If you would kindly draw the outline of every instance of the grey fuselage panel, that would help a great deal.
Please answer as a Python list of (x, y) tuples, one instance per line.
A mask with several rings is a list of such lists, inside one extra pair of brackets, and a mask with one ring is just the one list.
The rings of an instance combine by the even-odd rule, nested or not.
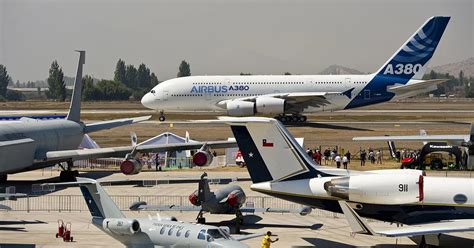
[[(0, 141), (7, 144), (0, 147), (0, 154), (2, 157), (0, 164), (0, 174), (12, 173), (24, 170), (25, 168), (32, 167), (36, 163), (46, 164), (46, 152), (51, 151), (77, 149), (82, 140), (84, 127), (82, 123), (78, 123), (66, 120), (27, 120), (20, 123), (10, 123), (0, 124)], [(11, 141), (15, 143), (10, 145)]]

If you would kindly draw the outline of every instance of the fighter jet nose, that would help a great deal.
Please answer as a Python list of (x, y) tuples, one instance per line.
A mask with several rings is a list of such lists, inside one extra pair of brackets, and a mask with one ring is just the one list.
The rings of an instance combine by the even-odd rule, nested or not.
[(153, 94), (149, 93), (147, 93), (142, 97), (141, 101), (142, 105), (147, 108), (152, 109), (153, 109), (153, 104), (154, 98)]

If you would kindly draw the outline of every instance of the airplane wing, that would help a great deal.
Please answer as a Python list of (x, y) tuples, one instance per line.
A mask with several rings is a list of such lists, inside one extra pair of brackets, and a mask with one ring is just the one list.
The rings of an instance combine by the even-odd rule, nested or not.
[[(330, 103), (327, 99), (328, 96), (337, 95), (345, 95), (350, 99), (352, 96), (352, 91), (355, 89), (353, 88), (343, 92), (305, 92), (283, 93), (276, 93), (256, 96), (252, 96), (233, 99), (233, 101), (248, 101), (255, 102), (257, 98), (261, 98), (265, 97), (285, 99), (287, 105), (289, 109), (296, 110), (300, 111), (308, 107), (317, 107), (324, 106)], [(228, 99), (218, 103), (217, 105), (221, 106), (225, 106)]]
[(429, 87), (434, 87), (439, 84), (440, 84), (449, 80), (450, 79), (434, 79), (430, 80), (420, 80), (419, 82), (407, 84), (405, 85), (396, 85), (388, 88), (387, 91), (400, 95), (407, 93), (416, 91), (429, 89)]
[(255, 238), (264, 236), (266, 234), (262, 233), (257, 233), (253, 234), (237, 235), (232, 235), (232, 237), (234, 240), (241, 241)]
[(141, 153), (153, 152), (178, 151), (191, 150), (198, 149), (205, 145), (210, 148), (215, 149), (237, 147), (237, 143), (234, 141), (211, 141), (207, 142), (198, 142), (174, 144), (143, 145), (133, 146), (111, 147), (107, 148), (87, 149), (66, 150), (60, 151), (51, 151), (46, 153), (46, 160), (62, 160), (69, 159), (76, 160), (91, 159), (113, 157), (123, 157), (133, 151)]
[(449, 220), (431, 223), (427, 223), (412, 225), (407, 225), (393, 229), (381, 230), (374, 230), (351, 208), (347, 202), (340, 200), (339, 204), (353, 232), (362, 234), (384, 236), (390, 237), (415, 236), (455, 232), (474, 231), (474, 219), (461, 219)]
[(148, 120), (153, 116), (142, 116), (140, 117), (128, 118), (112, 120), (93, 123), (87, 124), (85, 126), (85, 133), (89, 133), (98, 131), (106, 129), (109, 129), (121, 126), (126, 125), (132, 124)]
[(305, 206), (299, 209), (292, 209), (272, 208), (260, 208), (244, 207), (240, 208), (241, 212), (244, 213), (296, 213), (301, 215), (304, 216), (312, 212), (312, 208)]
[(466, 142), (470, 139), (469, 135), (409, 135), (407, 136), (373, 136), (357, 137), (353, 137), (353, 141), (443, 141)]
[(199, 206), (189, 206), (169, 205), (147, 205), (146, 202), (134, 202), (129, 208), (130, 210), (135, 211), (145, 210), (146, 211), (198, 211), (196, 212), (201, 211), (201, 207)]

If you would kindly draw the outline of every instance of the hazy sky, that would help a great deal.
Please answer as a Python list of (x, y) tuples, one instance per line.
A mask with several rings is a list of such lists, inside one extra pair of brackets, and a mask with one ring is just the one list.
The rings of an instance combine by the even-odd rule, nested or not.
[(6, 65), (10, 75), (17, 81), (46, 79), (51, 62), (56, 58), (67, 75), (74, 75), (77, 61), (74, 49), (83, 49), (87, 51), (85, 72), (99, 78), (112, 78), (116, 62), (120, 57), (128, 64), (145, 63), (163, 80), (175, 77), (180, 60), (186, 59), (190, 63), (192, 75), (213, 74), (237, 74), (241, 72), (249, 72), (255, 74), (281, 74), (287, 71), (297, 74), (315, 74), (331, 64), (340, 64), (367, 72), (374, 72), (432, 15), (447, 15), (453, 16), (431, 62), (432, 66), (458, 61), (474, 56), (473, 0), (430, 0), (418, 1), (410, 0), (384, 1), (380, 0), (344, 1), (333, 0), (307, 1), (290, 0), (286, 1), (237, 1), (223, 0), (217, 1), (177, 0), (162, 1), (126, 0), (0, 0), (0, 64)]

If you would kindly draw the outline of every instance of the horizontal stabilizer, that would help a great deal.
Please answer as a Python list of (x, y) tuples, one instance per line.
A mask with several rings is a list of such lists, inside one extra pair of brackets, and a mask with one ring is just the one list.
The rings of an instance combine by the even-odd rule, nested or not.
[(436, 90), (436, 88), (430, 88), (431, 86), (435, 86), (439, 84), (443, 83), (449, 80), (450, 79), (434, 79), (430, 80), (423, 80), (418, 82), (406, 84), (407, 85), (395, 85), (388, 88), (387, 91), (390, 92), (394, 93), (398, 95), (402, 95), (408, 93), (418, 91), (422, 91), (426, 92), (434, 90)]
[(121, 126), (128, 125), (148, 120), (152, 117), (150, 116), (143, 116), (141, 117), (129, 118), (112, 120), (108, 121), (99, 122), (88, 124), (86, 124), (85, 129), (85, 133), (89, 133), (107, 129), (109, 129)]
[(391, 237), (403, 237), (407, 236), (409, 237), (444, 233), (457, 232), (474, 231), (474, 219), (462, 219), (441, 221), (429, 223), (422, 223), (414, 225), (407, 225), (393, 229), (381, 230), (374, 231), (349, 205), (346, 201), (339, 201), (340, 206), (353, 232), (355, 233)]

